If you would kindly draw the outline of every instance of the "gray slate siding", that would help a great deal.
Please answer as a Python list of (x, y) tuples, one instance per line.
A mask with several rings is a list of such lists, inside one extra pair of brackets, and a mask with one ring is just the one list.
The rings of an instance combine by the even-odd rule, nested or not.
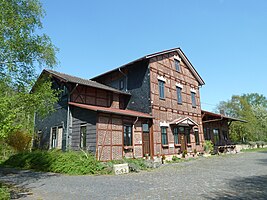
[(150, 77), (148, 64), (145, 62), (140, 62), (139, 64), (134, 66), (134, 67), (129, 68), (128, 77), (128, 90), (131, 94), (132, 95), (128, 103), (127, 108), (127, 109), (147, 113), (151, 113), (150, 92)]
[(97, 152), (96, 151), (96, 128), (97, 114), (96, 112), (83, 109), (75, 107), (71, 107), (72, 119), (72, 130), (70, 134), (71, 136), (71, 148), (75, 150), (79, 150), (80, 148), (80, 128), (81, 124), (85, 124), (86, 122), (86, 146), (89, 151), (93, 153)]
[(52, 127), (58, 126), (62, 126), (63, 128), (63, 134), (62, 149), (66, 149), (66, 136), (67, 116), (67, 105), (57, 104), (55, 107), (55, 111), (50, 114), (43, 119), (43, 118), (36, 116), (35, 125), (35, 130), (36, 132), (41, 131), (40, 146), (38, 146), (42, 149), (49, 149), (50, 137), (50, 132)]

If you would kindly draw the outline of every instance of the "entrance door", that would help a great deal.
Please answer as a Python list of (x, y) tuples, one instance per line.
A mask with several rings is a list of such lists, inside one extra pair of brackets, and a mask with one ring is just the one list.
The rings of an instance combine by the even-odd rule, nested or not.
[(179, 139), (181, 146), (180, 151), (181, 149), (181, 154), (185, 149), (186, 151), (186, 147), (185, 134), (184, 133), (179, 133)]
[(142, 136), (143, 142), (143, 156), (147, 155), (145, 154), (150, 155), (150, 136), (149, 125), (147, 124), (143, 124), (142, 126), (143, 138)]

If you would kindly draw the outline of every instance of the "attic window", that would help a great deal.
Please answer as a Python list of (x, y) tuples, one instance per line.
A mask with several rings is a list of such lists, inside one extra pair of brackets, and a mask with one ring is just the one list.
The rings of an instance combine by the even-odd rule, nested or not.
[(175, 59), (174, 61), (175, 63), (175, 68), (177, 72), (180, 72), (180, 61), (179, 61)]
[(174, 62), (176, 71), (179, 72), (181, 71), (180, 66), (181, 58), (177, 57), (179, 56), (174, 56)]
[(124, 89), (124, 79), (121, 79), (119, 82), (119, 89), (122, 90)]

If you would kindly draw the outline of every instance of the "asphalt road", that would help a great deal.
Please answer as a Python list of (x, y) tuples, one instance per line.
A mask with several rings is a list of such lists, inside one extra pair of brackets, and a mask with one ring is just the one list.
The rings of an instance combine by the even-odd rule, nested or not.
[(256, 153), (242, 153), (234, 155), (220, 156), (209, 158), (203, 158), (192, 161), (175, 164), (168, 164), (158, 169), (148, 172), (133, 173), (126, 175), (114, 176), (116, 175), (96, 176), (69, 176), (50, 173), (40, 173), (28, 171), (23, 171), (0, 169), (0, 181), (10, 182), (23, 187), (28, 188), (33, 192), (33, 195), (24, 195), (20, 199), (65, 199), (106, 199), (104, 200), (113, 199), (230, 199), (267, 199), (267, 152), (258, 152)]

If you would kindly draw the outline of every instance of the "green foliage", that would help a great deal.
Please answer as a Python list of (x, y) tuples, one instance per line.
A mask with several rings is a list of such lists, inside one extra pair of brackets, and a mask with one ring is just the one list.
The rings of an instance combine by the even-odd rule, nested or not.
[(218, 110), (224, 110), (228, 116), (246, 120), (248, 123), (238, 122), (233, 122), (230, 127), (230, 134), (231, 140), (238, 143), (240, 142), (244, 143), (248, 141), (267, 141), (267, 100), (265, 96), (255, 93), (245, 94), (240, 96), (238, 95), (233, 95), (231, 99), (232, 100), (220, 102), (219, 107), (218, 105)]
[(8, 188), (0, 182), (0, 200), (9, 200), (10, 198), (10, 193)]
[(85, 154), (81, 152), (73, 152), (75, 151), (64, 152), (56, 150), (51, 151), (39, 151), (18, 153), (18, 154), (11, 156), (8, 160), (3, 163), (3, 165), (7, 166), (20, 168), (25, 169), (32, 169), (38, 171), (52, 172), (59, 173), (74, 175), (95, 174), (106, 174), (110, 172), (102, 163), (96, 160), (94, 156), (89, 154)]
[(17, 152), (20, 152), (25, 151), (30, 149), (30, 146), (32, 138), (30, 135), (24, 132), (18, 130), (10, 134), (7, 139), (7, 144), (14, 148)]
[(213, 148), (214, 148), (212, 141), (208, 140), (207, 139), (204, 143), (204, 151), (207, 153), (213, 152)]
[(179, 162), (181, 159), (176, 156), (173, 156), (172, 159), (173, 162)]
[(19, 130), (29, 132), (31, 135), (33, 131), (33, 124), (34, 112), (38, 112), (38, 114), (45, 115), (51, 111), (56, 100), (56, 92), (51, 89), (51, 84), (50, 80), (39, 80), (35, 87), (34, 93), (29, 93), (37, 77), (36, 68), (48, 67), (51, 68), (57, 64), (56, 55), (57, 49), (51, 42), (50, 38), (44, 34), (37, 34), (37, 30), (42, 28), (41, 20), (45, 14), (41, 4), (38, 0), (0, 0), (0, 47), (1, 45), (0, 54), (0, 139), (7, 138), (9, 134)]
[(245, 152), (266, 152), (267, 154), (267, 148), (254, 148), (252, 149), (243, 149), (240, 151)]
[(184, 159), (187, 154), (187, 150), (185, 150), (182, 152), (182, 156)]
[(7, 144), (6, 141), (0, 140), (0, 163), (4, 162), (6, 160), (12, 155), (15, 153), (14, 149)]
[(149, 168), (145, 160), (141, 158), (137, 158), (139, 159), (124, 159), (124, 162), (129, 164), (129, 170), (132, 172), (139, 172), (141, 170), (145, 170)]
[(250, 148), (254, 148), (256, 146), (256, 142), (250, 141), (248, 143), (250, 147)]
[(4, 75), (12, 77), (12, 81), (17, 85), (29, 85), (35, 78), (35, 68), (37, 64), (40, 67), (52, 67), (57, 64), (55, 55), (57, 50), (55, 46), (51, 42), (50, 38), (44, 34), (36, 34), (37, 30), (42, 28), (41, 20), (44, 16), (44, 11), (42, 8), (41, 3), (37, 0), (0, 0), (0, 17), (1, 21), (0, 26), (0, 44), (1, 48), (0, 53), (0, 70)]

